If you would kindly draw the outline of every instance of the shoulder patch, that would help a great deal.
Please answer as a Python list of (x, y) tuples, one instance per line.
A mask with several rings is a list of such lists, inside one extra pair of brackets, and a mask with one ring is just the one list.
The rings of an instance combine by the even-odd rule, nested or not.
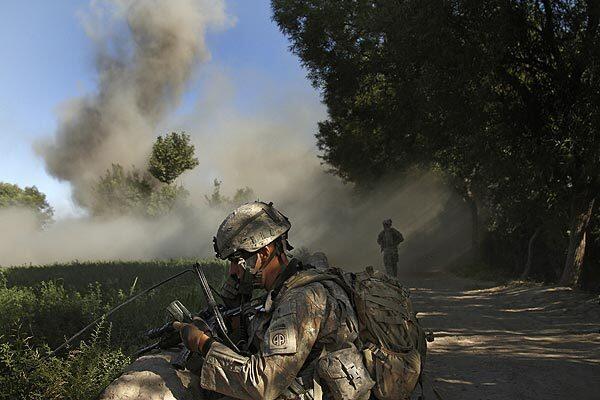
[(297, 348), (297, 339), (296, 330), (292, 318), (286, 317), (273, 321), (273, 326), (270, 327), (263, 338), (263, 354), (266, 356), (278, 354), (292, 354), (296, 352)]

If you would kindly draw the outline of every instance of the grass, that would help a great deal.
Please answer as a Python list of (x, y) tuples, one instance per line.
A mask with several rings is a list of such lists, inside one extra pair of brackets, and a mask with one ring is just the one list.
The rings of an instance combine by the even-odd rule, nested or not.
[[(74, 344), (59, 356), (47, 358), (48, 353), (86, 325), (116, 305), (145, 289), (191, 266), (197, 260), (173, 260), (169, 261), (140, 262), (76, 263), (61, 265), (10, 268), (0, 271), (0, 387), (0, 399), (92, 399), (130, 363), (130, 356), (139, 348), (148, 343), (143, 336), (143, 331), (163, 324), (165, 320), (165, 307), (177, 298), (193, 312), (203, 308), (204, 302), (198, 282), (187, 275), (166, 284), (124, 307), (83, 336), (83, 341)], [(225, 263), (203, 260), (202, 264), (213, 287), (219, 287), (224, 279)]]

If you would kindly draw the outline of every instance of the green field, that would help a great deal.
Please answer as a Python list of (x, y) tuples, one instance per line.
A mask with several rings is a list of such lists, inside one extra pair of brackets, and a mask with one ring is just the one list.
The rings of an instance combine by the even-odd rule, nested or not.
[[(31, 267), (17, 267), (0, 270), (0, 399), (93, 399), (131, 361), (131, 357), (138, 348), (149, 343), (142, 335), (145, 330), (161, 325), (165, 320), (165, 307), (177, 298), (193, 312), (203, 307), (203, 298), (197, 279), (190, 274), (170, 282), (127, 305), (84, 335), (82, 342), (77, 342), (56, 357), (46, 358), (48, 353), (86, 325), (116, 305), (156, 283), (191, 266), (197, 260), (171, 260), (173, 261), (80, 263)], [(219, 287), (224, 279), (226, 264), (213, 260), (201, 260), (212, 287)]]

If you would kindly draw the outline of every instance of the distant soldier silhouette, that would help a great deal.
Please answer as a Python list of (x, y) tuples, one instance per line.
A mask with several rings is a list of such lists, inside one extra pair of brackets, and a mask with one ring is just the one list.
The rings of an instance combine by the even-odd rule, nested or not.
[(392, 227), (392, 219), (387, 219), (383, 221), (383, 229), (378, 236), (377, 241), (383, 254), (383, 260), (387, 274), (396, 277), (397, 275), (398, 251), (398, 246), (404, 239), (402, 235), (399, 231)]

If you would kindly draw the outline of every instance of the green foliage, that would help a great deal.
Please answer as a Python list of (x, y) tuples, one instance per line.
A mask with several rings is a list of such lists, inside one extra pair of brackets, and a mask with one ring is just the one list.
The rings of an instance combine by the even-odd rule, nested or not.
[(189, 135), (174, 132), (164, 137), (159, 136), (154, 144), (150, 158), (147, 172), (140, 171), (133, 166), (128, 172), (120, 164), (114, 164), (98, 181), (93, 189), (94, 195), (90, 209), (94, 215), (114, 216), (131, 214), (148, 217), (158, 217), (170, 213), (177, 204), (182, 204), (189, 194), (185, 188), (174, 184), (175, 179), (185, 171), (193, 169), (198, 163), (198, 159), (194, 157), (194, 147), (190, 142)]
[(195, 148), (190, 142), (190, 136), (184, 133), (179, 133), (174, 132), (164, 137), (158, 136), (153, 146), (151, 156), (149, 162), (149, 171), (158, 181), (168, 184), (173, 183), (175, 179), (187, 170), (191, 170), (199, 164), (198, 159), (194, 157)]
[[(142, 346), (149, 344), (143, 336), (143, 331), (164, 324), (165, 308), (172, 300), (179, 299), (194, 312), (205, 306), (197, 280), (181, 278), (159, 288), (124, 307), (83, 337), (83, 342), (75, 343), (64, 353), (52, 358), (43, 358), (48, 353), (93, 320), (131, 296), (191, 266), (197, 260), (175, 260), (171, 261), (88, 263), (78, 263), (37, 267), (16, 267), (0, 271), (0, 324), (3, 328), (0, 334), (0, 399), (92, 399), (130, 363), (130, 356)], [(226, 265), (222, 262), (200, 261), (213, 287), (220, 287), (225, 276)]]
[(213, 191), (210, 197), (205, 194), (205, 198), (209, 206), (215, 208), (227, 209), (227, 210), (235, 208), (243, 204), (256, 200), (255, 192), (250, 187), (238, 188), (232, 199), (221, 194), (221, 188), (222, 182), (214, 178), (213, 185)]
[(95, 399), (103, 389), (122, 372), (123, 368), (130, 363), (130, 359), (119, 349), (111, 348), (110, 324), (103, 323), (98, 325), (88, 341), (82, 341), (77, 347), (70, 350), (67, 357), (44, 357), (49, 351), (49, 347), (36, 348), (30, 344), (29, 338), (24, 337), (18, 333), (7, 341), (0, 342), (0, 369), (3, 373), (0, 377), (0, 399)]
[[(348, 0), (272, 0), (273, 17), (284, 34), (290, 38), (292, 51), (299, 56), (314, 85), (321, 90), (328, 112), (327, 120), (320, 122), (317, 140), (323, 158), (340, 177), (366, 188), (390, 174), (403, 173), (414, 167), (438, 169), (446, 175), (448, 183), (473, 207), (477, 224), (523, 259), (527, 241), (538, 227), (552, 231), (552, 235), (544, 235), (544, 245), (549, 251), (600, 192), (600, 94), (598, 90), (600, 71), (600, 8), (596, 3), (583, 1), (537, 1), (461, 0), (457, 1), (383, 0), (364, 2)], [(505, 263), (512, 254), (504, 252), (496, 262)]]
[(52, 221), (54, 210), (47, 202), (45, 194), (39, 191), (35, 186), (20, 188), (18, 185), (0, 182), (0, 208), (13, 207), (20, 207), (29, 209), (35, 212), (42, 226), (46, 225)]
[(120, 164), (112, 164), (111, 169), (106, 171), (105, 175), (100, 178), (94, 189), (94, 202), (92, 206), (92, 213), (95, 215), (121, 215), (130, 213), (143, 215), (146, 214), (148, 203), (153, 191), (153, 188), (148, 176), (133, 167), (133, 171), (126, 171)]
[(182, 203), (189, 193), (181, 186), (169, 185), (157, 183), (153, 178), (146, 173), (141, 172), (133, 167), (131, 171), (125, 171), (121, 165), (113, 164), (110, 170), (107, 170), (105, 175), (101, 177), (94, 188), (94, 196), (91, 210), (94, 215), (115, 216), (131, 214), (149, 217), (156, 217), (168, 214), (177, 203)]
[(231, 201), (232, 208), (237, 207), (243, 204), (256, 200), (254, 190), (247, 186), (243, 188), (238, 188)]
[(161, 185), (151, 193), (146, 210), (147, 215), (154, 217), (168, 214), (178, 204), (183, 204), (183, 201), (189, 196), (189, 192), (182, 186), (168, 185)]
[(211, 207), (220, 207), (228, 202), (227, 198), (221, 194), (221, 187), (222, 181), (220, 181), (215, 178), (213, 182), (213, 191), (210, 197), (206, 194), (205, 197), (207, 204)]

